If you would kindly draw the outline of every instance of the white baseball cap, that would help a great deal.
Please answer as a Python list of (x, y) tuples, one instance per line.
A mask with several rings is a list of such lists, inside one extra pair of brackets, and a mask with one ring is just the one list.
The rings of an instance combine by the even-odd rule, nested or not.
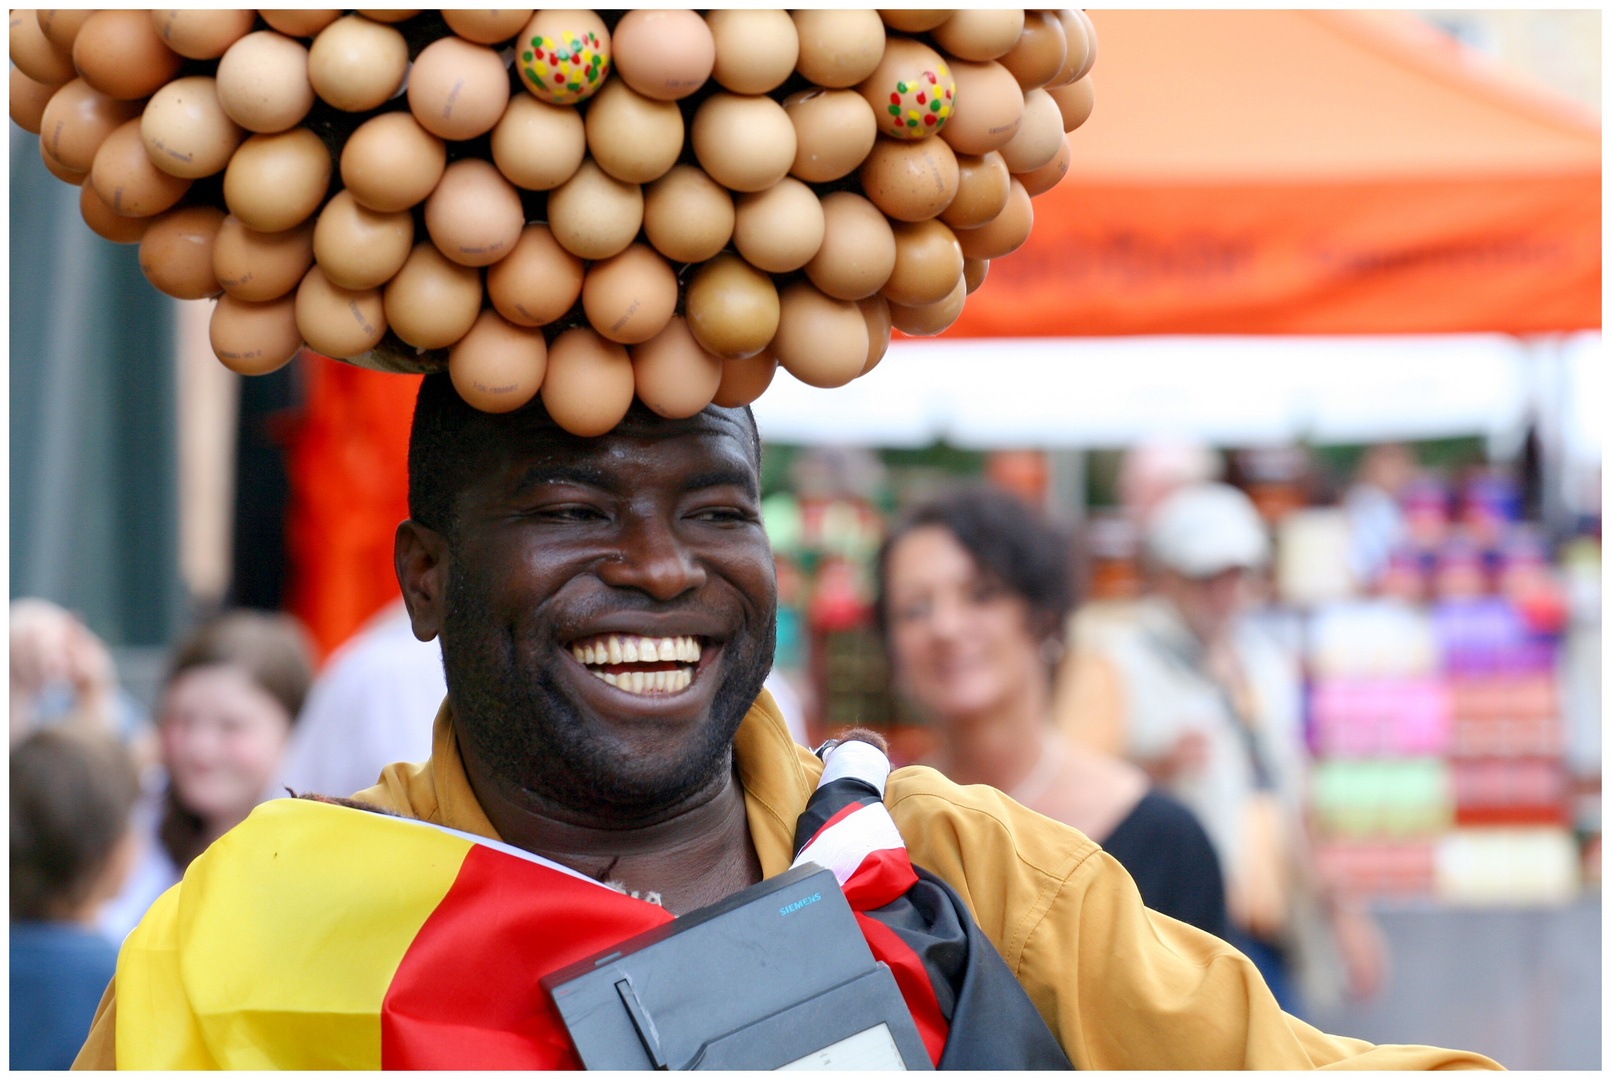
[(1261, 566), (1269, 559), (1270, 547), (1265, 528), (1252, 501), (1241, 491), (1226, 484), (1206, 483), (1187, 486), (1171, 494), (1156, 507), (1147, 528), (1147, 551), (1162, 565), (1189, 578), (1206, 578), (1232, 568), (1248, 569)]

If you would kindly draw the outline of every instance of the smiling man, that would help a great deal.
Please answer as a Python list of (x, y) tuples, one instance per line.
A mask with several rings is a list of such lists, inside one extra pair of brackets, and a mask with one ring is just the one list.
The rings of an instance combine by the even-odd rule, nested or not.
[[(570, 1061), (563, 1035), (543, 1025), (537, 977), (640, 930), (788, 870), (823, 763), (792, 741), (762, 684), (771, 663), (776, 602), (772, 557), (758, 514), (759, 438), (748, 411), (711, 407), (689, 420), (665, 421), (637, 407), (618, 428), (594, 440), (565, 435), (535, 403), (511, 415), (480, 414), (458, 399), (445, 375), (421, 385), (410, 452), (410, 515), (397, 531), (396, 567), (417, 636), (441, 637), (448, 689), (427, 763), (391, 765), (354, 803), (392, 816), (291, 799), (269, 804), (207, 852), (130, 938), (77, 1067), (243, 1065), (504, 1065)], [(960, 788), (929, 768), (890, 773), (883, 799), (915, 866), (940, 880), (967, 907), (1069, 1059), (1080, 1068), (1493, 1067), (1480, 1055), (1330, 1037), (1282, 1013), (1249, 961), (1218, 939), (1147, 910), (1124, 869), (1078, 832), (1029, 812), (989, 787)], [(902, 986), (914, 1011), (947, 991)]]

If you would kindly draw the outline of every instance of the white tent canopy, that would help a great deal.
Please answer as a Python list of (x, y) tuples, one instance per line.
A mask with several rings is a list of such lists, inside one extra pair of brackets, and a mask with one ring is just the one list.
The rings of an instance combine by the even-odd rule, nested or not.
[[(768, 442), (924, 446), (941, 439), (962, 447), (1104, 448), (1125, 446), (1153, 436), (1194, 436), (1219, 445), (1298, 440), (1326, 444), (1481, 435), (1503, 440), (1519, 433), (1529, 414), (1531, 352), (1540, 346), (1500, 334), (1376, 337), (1143, 337), (1032, 339), (897, 340), (877, 369), (847, 386), (831, 390), (810, 389), (782, 371), (753, 409)], [(1600, 335), (1584, 335), (1597, 353)]]

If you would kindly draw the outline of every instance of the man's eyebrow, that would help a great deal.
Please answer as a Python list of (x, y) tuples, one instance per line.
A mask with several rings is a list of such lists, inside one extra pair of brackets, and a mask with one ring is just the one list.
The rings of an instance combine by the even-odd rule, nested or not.
[(618, 485), (606, 472), (585, 464), (560, 462), (534, 464), (526, 469), (515, 486), (513, 494), (522, 495), (541, 485), (550, 484), (566, 484), (593, 488), (612, 493), (618, 490)]
[(684, 480), (682, 487), (684, 491), (692, 491), (721, 486), (740, 486), (750, 498), (759, 498), (758, 480), (752, 470), (735, 467), (719, 467), (691, 475)]

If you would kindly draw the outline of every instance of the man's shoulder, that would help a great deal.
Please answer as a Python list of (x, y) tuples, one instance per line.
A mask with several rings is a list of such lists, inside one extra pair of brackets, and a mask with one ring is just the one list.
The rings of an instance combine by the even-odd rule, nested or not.
[(957, 784), (938, 771), (925, 766), (908, 766), (891, 772), (884, 799), (915, 861), (945, 875), (939, 863), (961, 865), (969, 874), (1013, 871), (1058, 882), (1067, 878), (1078, 865), (1100, 848), (1076, 829), (1033, 812), (991, 786)]

